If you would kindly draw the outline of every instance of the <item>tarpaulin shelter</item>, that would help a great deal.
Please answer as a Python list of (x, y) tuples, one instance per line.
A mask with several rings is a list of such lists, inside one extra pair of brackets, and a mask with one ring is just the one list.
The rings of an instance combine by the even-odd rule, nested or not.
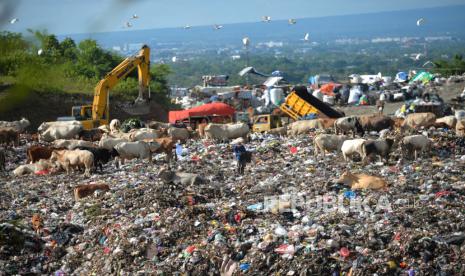
[(343, 85), (339, 84), (338, 84), (331, 82), (332, 83), (325, 84), (321, 86), (320, 91), (324, 94), (330, 96), (334, 96), (334, 89), (339, 87)]
[(235, 112), (235, 109), (228, 105), (220, 102), (213, 103), (205, 104), (200, 106), (185, 110), (175, 111), (169, 111), (169, 122), (172, 123), (193, 117), (212, 116), (233, 116)]
[(434, 79), (434, 75), (428, 72), (422, 71), (418, 73), (411, 79), (410, 83), (412, 83), (420, 81), (423, 83), (428, 83), (430, 81)]
[(404, 82), (408, 80), (408, 74), (405, 72), (399, 72), (396, 74), (395, 81), (396, 82)]

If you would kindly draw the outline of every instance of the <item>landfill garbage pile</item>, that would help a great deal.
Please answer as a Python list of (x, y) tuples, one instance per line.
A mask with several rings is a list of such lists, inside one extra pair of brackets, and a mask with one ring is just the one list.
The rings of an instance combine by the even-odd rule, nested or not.
[[(88, 178), (78, 174), (50, 174), (3, 178), (0, 188), (0, 269), (4, 274), (105, 275), (240, 275), (244, 274), (257, 275), (279, 274), (284, 275), (336, 275), (395, 274), (422, 275), (426, 274), (465, 275), (465, 175), (465, 140), (446, 130), (431, 130), (428, 136), (436, 142), (432, 152), (415, 161), (400, 159), (402, 152), (397, 148), (388, 164), (377, 162), (364, 166), (359, 162), (344, 162), (340, 154), (328, 154), (324, 157), (313, 155), (313, 139), (308, 135), (294, 139), (257, 135), (246, 146), (254, 155), (243, 176), (237, 176), (230, 145), (200, 141), (189, 141), (175, 166), (184, 172), (198, 174), (201, 181), (190, 184), (163, 179), (158, 175), (165, 159), (162, 155), (156, 156), (156, 164), (150, 164), (145, 160), (132, 161), (117, 169), (111, 164), (106, 165), (103, 173)], [(388, 188), (380, 191), (354, 191), (336, 181), (341, 174), (347, 170), (380, 176), (388, 182)], [(76, 201), (73, 188), (84, 184), (109, 184), (110, 191), (98, 190)], [(25, 145), (7, 152), (7, 169), (11, 170), (25, 160)], [(356, 202), (364, 202), (357, 210)]]

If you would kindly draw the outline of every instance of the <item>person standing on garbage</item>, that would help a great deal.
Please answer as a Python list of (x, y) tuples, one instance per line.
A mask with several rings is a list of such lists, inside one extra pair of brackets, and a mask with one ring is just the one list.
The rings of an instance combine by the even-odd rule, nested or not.
[(237, 173), (243, 175), (245, 170), (246, 163), (245, 154), (247, 152), (245, 146), (240, 142), (233, 146), (233, 150), (237, 163)]

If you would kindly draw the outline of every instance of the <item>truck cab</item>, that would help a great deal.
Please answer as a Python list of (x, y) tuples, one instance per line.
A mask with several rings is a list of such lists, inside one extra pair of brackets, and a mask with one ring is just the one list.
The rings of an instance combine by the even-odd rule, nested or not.
[(258, 115), (254, 117), (253, 126), (252, 128), (253, 132), (263, 132), (268, 131), (274, 128), (280, 127), (284, 126), (279, 115), (264, 114), (265, 115)]

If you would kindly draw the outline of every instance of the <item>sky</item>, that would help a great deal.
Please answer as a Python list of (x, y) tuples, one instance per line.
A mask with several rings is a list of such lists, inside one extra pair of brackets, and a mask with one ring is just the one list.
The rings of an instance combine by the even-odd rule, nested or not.
[[(260, 21), (262, 16), (271, 16), (273, 20), (294, 18), (317, 17), (348, 14), (354, 14), (444, 6), (465, 4), (465, 0), (317, 0), (0, 0), (0, 29), (18, 32), (25, 32), (29, 29), (44, 30), (57, 35), (80, 33), (88, 33), (137, 29), (151, 29), (160, 28), (222, 24)], [(16, 23), (10, 24), (12, 18), (19, 18)], [(134, 13), (138, 15), (138, 19), (130, 19)], [(126, 27), (126, 22), (130, 22), (131, 28)]]

